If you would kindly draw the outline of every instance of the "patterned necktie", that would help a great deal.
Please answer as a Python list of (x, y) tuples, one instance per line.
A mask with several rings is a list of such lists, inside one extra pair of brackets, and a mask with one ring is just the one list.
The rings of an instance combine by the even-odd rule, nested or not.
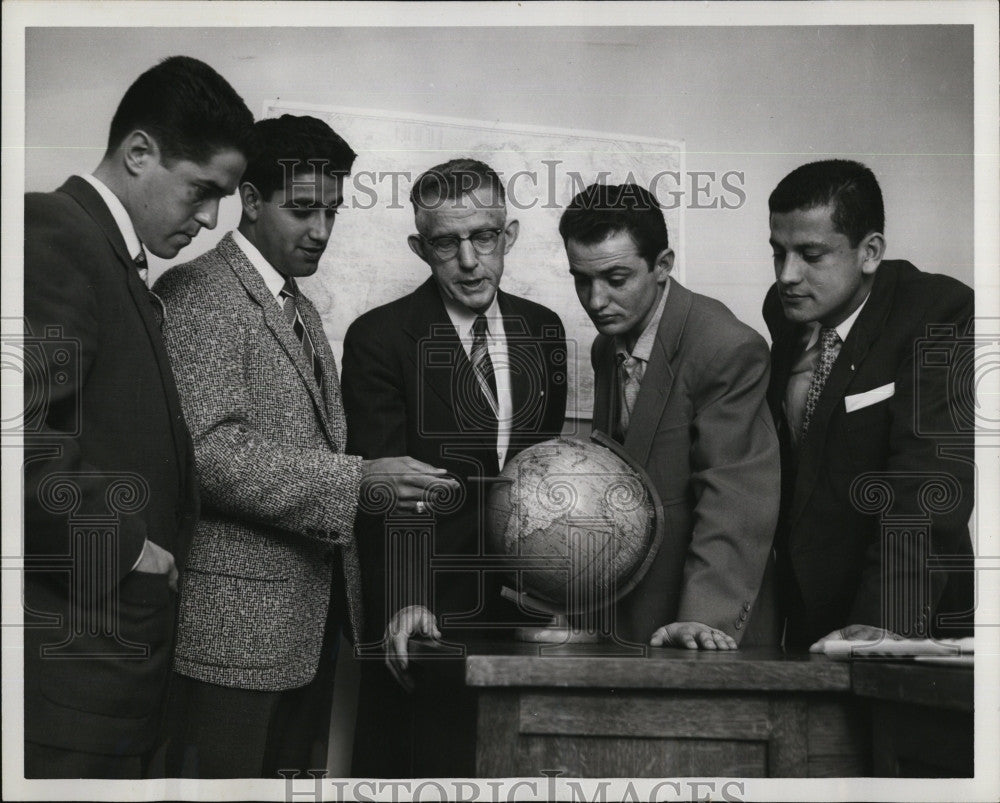
[(474, 337), (470, 357), (474, 373), (480, 388), (495, 417), (499, 418), (499, 412), (496, 382), (492, 362), (489, 355), (486, 337), (487, 327), (487, 319), (481, 314), (476, 317), (473, 326)]
[(144, 249), (140, 242), (140, 249), (138, 255), (133, 260), (136, 269), (140, 278), (144, 284), (147, 284), (148, 274), (148, 263)]
[(631, 416), (639, 393), (640, 381), (638, 376), (639, 360), (623, 352), (618, 352), (616, 356), (618, 369), (619, 401), (620, 406), (619, 415), (619, 425), (623, 436), (627, 433)]
[(291, 279), (287, 279), (279, 294), (281, 298), (283, 310), (286, 319), (292, 327), (301, 345), (307, 361), (310, 366), (318, 386), (322, 390), (323, 384), (323, 377), (322, 370), (310, 337), (306, 330), (296, 303), (296, 287)]
[(800, 437), (800, 443), (804, 440), (817, 404), (833, 365), (839, 353), (841, 343), (840, 338), (835, 329), (823, 327), (820, 332), (820, 355), (807, 392)]

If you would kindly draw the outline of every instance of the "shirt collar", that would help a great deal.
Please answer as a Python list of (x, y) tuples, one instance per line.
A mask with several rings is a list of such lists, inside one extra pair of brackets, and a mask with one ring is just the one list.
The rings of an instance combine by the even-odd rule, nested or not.
[(237, 244), (260, 275), (269, 291), (280, 304), (279, 295), (286, 282), (286, 277), (277, 271), (251, 242), (238, 230), (232, 230), (233, 241)]
[(622, 353), (645, 363), (649, 361), (659, 324), (663, 314), (670, 287), (670, 280), (668, 276), (660, 301), (652, 317), (636, 342), (631, 352), (625, 347), (624, 337), (615, 336), (615, 353)]
[[(479, 314), (453, 300), (441, 292), (441, 296), (451, 321), (463, 342), (471, 343), (474, 337), (472, 329), (474, 323)], [(498, 300), (499, 292), (497, 292), (488, 308), (482, 314), (487, 318), (487, 332), (490, 338), (496, 339), (503, 332), (502, 323)]]
[[(840, 324), (834, 328), (838, 335), (841, 343), (845, 343), (849, 333), (860, 314), (870, 296), (870, 292), (869, 294), (853, 313)], [(806, 350), (812, 349), (819, 340), (820, 332), (822, 326), (817, 320), (810, 324), (811, 330), (807, 341)]]
[(135, 260), (143, 251), (141, 243), (128, 213), (121, 201), (104, 183), (93, 175), (88, 174), (81, 177), (86, 181), (98, 192), (112, 216), (125, 242), (126, 248), (131, 258)]

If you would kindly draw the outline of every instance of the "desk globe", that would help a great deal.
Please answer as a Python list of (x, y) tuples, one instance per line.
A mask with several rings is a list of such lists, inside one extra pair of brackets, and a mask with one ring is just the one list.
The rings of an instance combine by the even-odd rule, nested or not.
[(508, 462), (492, 488), (487, 503), (487, 536), (493, 550), (509, 558), (511, 588), (505, 588), (503, 594), (528, 610), (553, 615), (553, 622), (545, 628), (520, 628), (518, 638), (533, 641), (597, 641), (603, 635), (610, 635), (614, 603), (634, 588), (650, 566), (662, 537), (662, 508), (657, 493), (642, 468), (632, 462), (619, 444), (596, 432), (589, 442), (565, 438), (552, 439), (528, 448)]

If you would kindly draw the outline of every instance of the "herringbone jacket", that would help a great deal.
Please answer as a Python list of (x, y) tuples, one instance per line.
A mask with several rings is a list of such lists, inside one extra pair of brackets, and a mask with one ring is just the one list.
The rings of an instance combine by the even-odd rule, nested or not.
[(345, 618), (355, 639), (361, 628), (360, 575), (353, 531), (362, 459), (344, 454), (346, 432), (336, 364), (314, 305), (300, 295), (299, 310), (323, 369), (323, 389), (319, 389), (296, 335), (264, 280), (229, 234), (211, 252), (167, 272), (154, 288), (165, 304), (164, 334), (193, 441), (203, 502), (200, 519), (182, 580), (175, 671), (199, 680), (239, 688), (275, 691), (308, 684), (316, 672), (333, 581), (342, 586)]

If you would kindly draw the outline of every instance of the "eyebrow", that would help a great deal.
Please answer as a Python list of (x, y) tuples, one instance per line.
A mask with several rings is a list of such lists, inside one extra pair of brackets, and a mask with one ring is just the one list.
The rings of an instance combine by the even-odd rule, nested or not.
[[(621, 270), (620, 271), (634, 272), (633, 266), (616, 264), (598, 271), (595, 275), (602, 276)], [(585, 276), (584, 275), (570, 266), (570, 274), (576, 276)]]

